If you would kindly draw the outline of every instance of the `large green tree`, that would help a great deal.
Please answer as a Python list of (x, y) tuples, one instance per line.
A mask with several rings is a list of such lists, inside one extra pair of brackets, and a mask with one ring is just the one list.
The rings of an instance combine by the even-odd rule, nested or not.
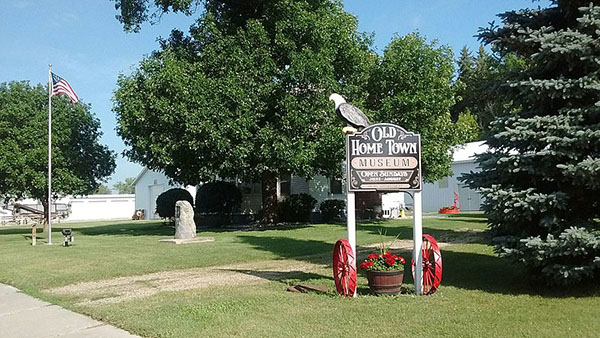
[(514, 109), (512, 98), (503, 96), (499, 97), (497, 94), (501, 87), (506, 86), (506, 81), (515, 73), (519, 73), (527, 67), (527, 60), (512, 53), (494, 55), (487, 52), (481, 45), (475, 58), (465, 46), (462, 50), (457, 61), (458, 67), (458, 75), (455, 83), (457, 103), (451, 109), (453, 120), (457, 120), (461, 113), (469, 112), (475, 117), (480, 128), (484, 132), (490, 132), (490, 124), (495, 118), (506, 115), (507, 111)]
[(196, 10), (201, 9), (204, 3), (216, 3), (222, 6), (226, 6), (229, 4), (233, 4), (241, 10), (245, 9), (246, 12), (250, 12), (264, 1), (258, 0), (221, 0), (217, 1), (213, 0), (109, 0), (115, 2), (115, 9), (119, 12), (116, 17), (124, 26), (125, 31), (130, 32), (139, 32), (143, 23), (147, 21), (153, 23), (157, 22), (161, 14), (171, 12), (178, 12), (190, 15), (196, 12)]
[[(264, 220), (268, 222), (276, 221), (276, 179), (280, 173), (291, 173), (308, 177), (317, 174), (338, 175), (344, 152), (340, 124), (327, 97), (333, 92), (340, 93), (359, 105), (364, 102), (369, 71), (376, 61), (367, 38), (357, 32), (357, 19), (344, 11), (340, 2), (327, 0), (294, 1), (290, 0), (242, 2), (228, 1), (207, 1), (204, 11), (187, 36), (175, 30), (169, 40), (162, 41), (161, 49), (142, 61), (132, 75), (120, 77), (114, 99), (114, 110), (117, 115), (118, 133), (129, 147), (126, 153), (128, 157), (151, 168), (163, 171), (173, 180), (187, 185), (213, 179), (217, 176), (262, 181)], [(123, 8), (125, 1), (118, 3)]]
[(529, 61), (527, 68), (509, 78), (508, 85), (496, 94), (517, 105), (509, 114), (494, 121), (491, 135), (486, 139), (491, 151), (478, 158), (482, 171), (468, 175), (467, 180), (472, 187), (479, 188), (485, 198), (484, 208), (489, 219), (489, 226), (496, 237), (498, 252), (524, 264), (534, 274), (553, 284), (569, 284), (600, 277), (600, 236), (598, 220), (600, 213), (600, 1), (580, 0), (563, 1), (557, 0), (549, 8), (508, 12), (500, 15), (504, 25), (483, 30), (479, 36), (503, 56), (512, 53)]
[(452, 155), (451, 146), (473, 140), (478, 135), (475, 121), (468, 122), (464, 119), (456, 124), (451, 121), (450, 109), (455, 103), (455, 90), (453, 86), (454, 66), (453, 53), (449, 47), (439, 45), (435, 42), (427, 43), (425, 38), (415, 32), (402, 37), (395, 37), (385, 49), (383, 55), (379, 60), (378, 65), (370, 78), (367, 106), (373, 112), (375, 121), (393, 123), (403, 126), (407, 130), (421, 134), (423, 175), (425, 180), (431, 182), (451, 174), (450, 166)]
[(112, 192), (108, 186), (104, 184), (100, 184), (93, 194), (97, 195), (101, 195), (112, 194)]
[(118, 182), (113, 185), (113, 188), (117, 190), (118, 194), (134, 194), (135, 192), (135, 187), (134, 183), (135, 179), (134, 177), (128, 177), (123, 180)]
[[(456, 125), (450, 119), (450, 108), (454, 103), (452, 81), (454, 70), (452, 53), (448, 47), (426, 42), (424, 38), (416, 34), (394, 39), (381, 58), (371, 51), (369, 39), (357, 32), (357, 20), (344, 11), (340, 1), (324, 0), (258, 0), (249, 2), (229, 1), (205, 1), (205, 11), (188, 35), (174, 30), (169, 40), (162, 41), (161, 49), (141, 62), (134, 74), (120, 77), (114, 107), (119, 123), (118, 131), (129, 147), (128, 157), (151, 168), (161, 170), (178, 183), (191, 184), (212, 179), (216, 176), (263, 181), (263, 206), (266, 210), (266, 221), (274, 221), (277, 174), (288, 173), (309, 177), (315, 174), (337, 175), (344, 156), (343, 139), (332, 106), (326, 99), (333, 92), (339, 92), (370, 115), (371, 121), (396, 123), (423, 136), (423, 166), (425, 179), (432, 182), (450, 173), (451, 146), (476, 138), (476, 123), (470, 114), (463, 114)], [(138, 30), (155, 5), (159, 14), (170, 10), (192, 13), (195, 1), (165, 1), (121, 0), (116, 3), (126, 30)]]
[[(32, 87), (26, 82), (0, 83), (0, 197), (7, 199), (17, 199), (28, 197), (40, 200), (47, 214), (48, 186), (48, 148), (47, 144), (48, 102), (48, 88), (40, 85)], [(52, 186), (53, 198), (66, 195), (84, 195), (92, 193), (97, 189), (103, 179), (112, 174), (115, 168), (115, 154), (99, 142), (101, 136), (100, 123), (91, 113), (89, 105), (79, 103), (72, 105), (66, 96), (52, 97)]]

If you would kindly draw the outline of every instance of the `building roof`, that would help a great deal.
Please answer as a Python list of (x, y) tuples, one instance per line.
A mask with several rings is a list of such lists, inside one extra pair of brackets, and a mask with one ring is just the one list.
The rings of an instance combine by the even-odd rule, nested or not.
[(132, 184), (133, 185), (135, 186), (137, 183), (143, 176), (148, 170), (148, 168), (147, 167), (143, 167), (143, 168), (137, 176)]
[(478, 142), (473, 142), (460, 145), (454, 147), (453, 158), (453, 163), (460, 162), (466, 162), (474, 160), (474, 156), (485, 152), (489, 149), (487, 145), (484, 141), (476, 141)]

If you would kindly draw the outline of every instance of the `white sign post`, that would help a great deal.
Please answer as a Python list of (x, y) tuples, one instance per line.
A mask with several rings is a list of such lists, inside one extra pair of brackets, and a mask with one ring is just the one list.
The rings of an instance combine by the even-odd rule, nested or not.
[(416, 294), (420, 295), (423, 294), (423, 275), (422, 238), (422, 200), (421, 191), (415, 191), (413, 194), (413, 207), (414, 211), (413, 218), (413, 258), (415, 263), (414, 280)]
[[(357, 257), (356, 248), (356, 230), (355, 207), (355, 196), (354, 192), (347, 192), (347, 221), (348, 241), (352, 249), (354, 259), (352, 263), (355, 271), (356, 271), (356, 261)], [(357, 297), (356, 290), (355, 291), (353, 297)]]
[(353, 264), (356, 268), (356, 243), (355, 192), (364, 191), (384, 191), (389, 192), (398, 191), (413, 192), (414, 213), (413, 218), (413, 257), (415, 264), (414, 278), (415, 286), (415, 292), (419, 295), (423, 294), (422, 219), (422, 200), (421, 191), (422, 187), (421, 168), (421, 148), (420, 135), (409, 132), (398, 126), (386, 123), (372, 125), (355, 134), (346, 136), (347, 196), (347, 215), (348, 241), (355, 256)]

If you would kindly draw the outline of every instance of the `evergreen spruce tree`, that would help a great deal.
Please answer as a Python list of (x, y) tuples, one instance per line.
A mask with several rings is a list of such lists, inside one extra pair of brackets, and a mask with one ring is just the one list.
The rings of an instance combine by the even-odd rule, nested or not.
[(468, 174), (465, 178), (471, 187), (480, 189), (485, 199), (484, 208), (500, 254), (522, 263), (533, 273), (550, 284), (570, 285), (600, 277), (600, 153), (600, 1), (553, 0), (550, 8), (508, 12), (500, 15), (504, 27), (491, 27), (481, 31), (480, 38), (503, 56), (512, 53), (529, 61), (528, 67), (509, 80), (503, 94), (517, 106), (513, 112), (492, 122), (492, 134), (486, 139), (491, 151), (478, 157), (481, 172)]
[(457, 61), (458, 67), (459, 77), (467, 78), (471, 76), (475, 65), (475, 59), (466, 45), (461, 50), (459, 57)]
[(467, 47), (463, 47), (457, 61), (458, 70), (457, 79), (455, 86), (457, 94), (457, 101), (451, 110), (453, 120), (458, 120), (461, 114), (470, 112), (475, 117), (482, 132), (489, 132), (491, 123), (496, 117), (505, 115), (504, 113), (510, 109), (511, 99), (505, 100), (498, 97), (498, 87), (503, 85), (509, 75), (513, 72), (522, 70), (526, 65), (525, 60), (512, 53), (504, 55), (492, 55), (484, 49), (483, 45), (479, 47), (476, 57), (474, 57)]

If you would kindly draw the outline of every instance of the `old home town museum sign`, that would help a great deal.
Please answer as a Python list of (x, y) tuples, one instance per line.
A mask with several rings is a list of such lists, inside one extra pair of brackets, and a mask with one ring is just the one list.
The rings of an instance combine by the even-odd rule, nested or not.
[(348, 136), (347, 148), (347, 171), (349, 186), (349, 191), (386, 191), (421, 190), (421, 148), (420, 135), (408, 132), (401, 127), (391, 124), (383, 123), (370, 126), (357, 133)]

